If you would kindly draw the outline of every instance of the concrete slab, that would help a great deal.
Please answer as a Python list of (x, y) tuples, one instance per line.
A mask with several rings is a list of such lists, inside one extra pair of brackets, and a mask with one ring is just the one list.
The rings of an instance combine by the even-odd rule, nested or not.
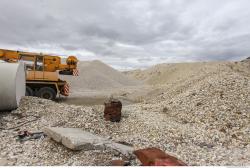
[(132, 156), (134, 151), (133, 147), (125, 145), (110, 141), (110, 140), (93, 134), (82, 130), (78, 128), (66, 128), (52, 127), (48, 127), (44, 129), (45, 134), (46, 134), (57, 142), (61, 143), (66, 147), (73, 150), (91, 150), (98, 149), (103, 150), (101, 149), (109, 148), (115, 150), (124, 155), (128, 157)]
[(11, 63), (1, 62), (0, 65), (0, 77), (1, 81), (0, 92), (0, 111), (11, 110), (12, 110), (16, 109), (19, 105), (20, 101), (23, 96), (25, 96), (26, 86), (26, 76), (24, 63)]
[(68, 148), (74, 150), (87, 150), (100, 149), (104, 148), (103, 144), (105, 143), (106, 139), (100, 137), (84, 131), (78, 128), (62, 128), (53, 127), (49, 128), (45, 128), (44, 131), (46, 134), (57, 142), (61, 143)]
[(108, 148), (110, 148), (117, 151), (122, 154), (126, 156), (130, 156), (133, 155), (134, 150), (133, 147), (125, 145), (118, 143), (112, 142), (108, 142), (110, 143), (106, 143), (105, 146)]

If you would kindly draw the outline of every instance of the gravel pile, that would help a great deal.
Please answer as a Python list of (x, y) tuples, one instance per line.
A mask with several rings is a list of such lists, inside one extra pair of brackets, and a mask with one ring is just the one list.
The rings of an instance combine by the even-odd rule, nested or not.
[(148, 84), (153, 85), (155, 85), (170, 84), (174, 82), (178, 82), (181, 80), (186, 81), (190, 79), (188, 78), (193, 78), (202, 75), (204, 75), (204, 73), (208, 73), (207, 71), (212, 72), (210, 71), (215, 71), (220, 63), (218, 62), (207, 62), (201, 63), (203, 62), (199, 62), (197, 63), (180, 63), (170, 64), (164, 63), (153, 66), (145, 70), (138, 70), (123, 72), (123, 73), (136, 79), (141, 80)]
[[(0, 117), (0, 158), (9, 159), (9, 164), (18, 165), (108, 165), (112, 158), (124, 157), (114, 151), (109, 150), (101, 151), (85, 151), (73, 152), (47, 138), (33, 141), (27, 141), (23, 143), (17, 142), (15, 136), (19, 130), (27, 130), (32, 132), (36, 132), (42, 130), (46, 126), (79, 128), (111, 139), (117, 142), (121, 142), (133, 145), (137, 149), (145, 147), (157, 147), (179, 158), (190, 165), (250, 165), (250, 158), (250, 85), (248, 71), (240, 71), (236, 70), (233, 64), (219, 64), (212, 68), (205, 67), (198, 75), (190, 76), (190, 78), (185, 80), (177, 79), (171, 83), (158, 85), (159, 94), (149, 97), (145, 97), (144, 102), (136, 104), (124, 106), (122, 113), (122, 119), (120, 123), (111, 123), (104, 120), (103, 115), (103, 106), (94, 106), (90, 107), (61, 104), (46, 100), (30, 97), (26, 97), (22, 99), (20, 107), (11, 113), (2, 113)], [(131, 165), (139, 165), (138, 161), (134, 161)]]
[[(166, 140), (165, 144), (175, 144), (172, 149), (167, 147), (165, 149), (173, 152), (193, 165), (250, 165), (250, 81), (249, 70), (248, 74), (242, 69), (238, 72), (238, 65), (228, 63), (224, 64), (220, 64), (213, 69), (208, 69), (203, 73), (185, 81), (179, 82), (175, 85), (166, 85), (163, 89), (164, 91), (154, 98), (147, 100), (142, 108), (152, 113), (147, 113), (153, 118), (153, 112), (156, 112), (156, 117), (152, 120), (151, 125), (155, 124), (157, 128), (159, 126), (164, 130), (166, 134), (170, 134), (171, 140)], [(161, 111), (166, 115), (161, 117), (157, 115)], [(156, 118), (160, 117), (161, 122)], [(188, 156), (188, 154), (193, 155), (195, 156)], [(174, 130), (172, 128), (176, 126)], [(165, 135), (167, 138), (169, 135)], [(144, 122), (149, 123), (149, 121)]]
[(78, 67), (79, 73), (80, 75), (76, 77), (68, 76), (63, 76), (60, 78), (67, 80), (69, 83), (72, 91), (76, 91), (97, 90), (102, 90), (118, 88), (122, 88), (124, 87), (138, 85), (139, 81), (130, 78), (118, 71), (100, 61), (96, 60), (94, 61), (83, 61), (79, 62)]
[(91, 132), (100, 133), (105, 128), (105, 124), (95, 127), (101, 121), (101, 113), (96, 112), (94, 108), (84, 107), (80, 107), (56, 103), (51, 101), (32, 97), (26, 97), (22, 99), (21, 106), (16, 110), (9, 114), (2, 114), (0, 118), (1, 124), (0, 141), (1, 139), (0, 152), (0, 158), (6, 158), (11, 162), (8, 164), (21, 165), (107, 165), (112, 158), (117, 156), (117, 154), (109, 150), (103, 151), (82, 151), (76, 152), (68, 150), (63, 146), (54, 142), (48, 138), (30, 141), (26, 141), (23, 143), (16, 141), (16, 136), (19, 131), (27, 130), (31, 132), (40, 132), (45, 126), (66, 127), (72, 127), (83, 128)]

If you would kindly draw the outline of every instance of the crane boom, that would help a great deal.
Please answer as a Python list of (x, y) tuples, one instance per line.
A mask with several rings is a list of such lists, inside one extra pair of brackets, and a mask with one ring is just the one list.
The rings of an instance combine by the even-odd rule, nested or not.
[(42, 62), (44, 66), (44, 71), (50, 72), (54, 72), (58, 70), (64, 72), (68, 71), (67, 72), (69, 73), (65, 73), (66, 75), (70, 74), (69, 72), (73, 72), (73, 70), (77, 68), (77, 64), (78, 60), (77, 59), (75, 56), (69, 56), (66, 60), (66, 64), (62, 64), (60, 56), (57, 56), (39, 53), (26, 52), (1, 49), (0, 50), (0, 59), (1, 59), (8, 62), (17, 62), (21, 60), (25, 61), (29, 61)]

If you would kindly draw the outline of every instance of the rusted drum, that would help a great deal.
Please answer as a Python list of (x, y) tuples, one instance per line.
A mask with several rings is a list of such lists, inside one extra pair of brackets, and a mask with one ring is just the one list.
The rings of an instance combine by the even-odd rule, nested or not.
[(118, 100), (114, 99), (110, 100), (109, 101), (104, 103), (105, 107), (104, 112), (104, 116), (105, 120), (113, 122), (120, 122), (121, 118), (122, 103)]

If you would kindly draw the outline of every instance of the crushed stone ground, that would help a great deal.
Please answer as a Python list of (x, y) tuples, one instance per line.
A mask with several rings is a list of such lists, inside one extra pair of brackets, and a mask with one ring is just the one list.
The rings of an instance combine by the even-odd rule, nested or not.
[[(189, 165), (234, 165), (241, 166), (250, 165), (250, 75), (246, 64), (224, 63), (205, 65), (198, 72), (194, 70), (194, 75), (189, 75), (186, 79), (175, 78), (170, 82), (166, 83), (161, 80), (160, 84), (154, 84), (155, 92), (148, 93), (140, 103), (123, 106), (122, 115), (122, 121), (119, 123), (111, 123), (103, 120), (103, 105), (89, 106), (83, 106), (69, 105), (32, 97), (27, 97), (23, 98), (19, 108), (9, 113), (0, 113), (0, 158), (7, 159), (10, 165), (108, 165), (112, 158), (124, 157), (117, 152), (110, 150), (81, 151), (75, 152), (67, 149), (63, 146), (54, 142), (48, 138), (21, 143), (15, 140), (19, 130), (27, 130), (31, 132), (41, 131), (45, 126), (82, 128), (82, 129), (111, 139), (118, 142), (125, 142), (132, 145), (137, 149), (153, 146), (161, 149), (181, 159)], [(132, 162), (132, 165), (139, 165), (138, 160)], [(155, 75), (159, 75), (158, 71), (154, 71), (158, 73), (150, 75), (156, 79)], [(151, 81), (148, 77), (147, 80)]]

